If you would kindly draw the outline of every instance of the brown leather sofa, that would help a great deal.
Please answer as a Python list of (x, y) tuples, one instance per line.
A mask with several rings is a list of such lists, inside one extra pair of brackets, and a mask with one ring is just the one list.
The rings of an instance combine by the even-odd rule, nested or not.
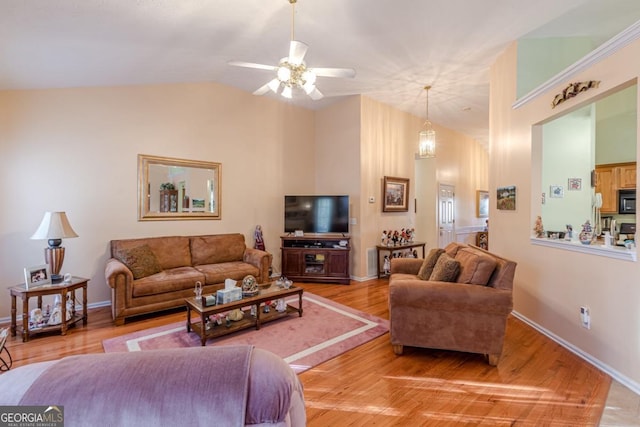
[[(395, 354), (402, 354), (404, 346), (451, 350), (487, 355), (489, 364), (495, 366), (499, 361), (502, 351), (507, 318), (512, 310), (512, 290), (516, 263), (474, 246), (458, 243), (451, 243), (444, 249), (445, 253), (459, 262), (460, 269), (455, 283), (419, 279), (418, 275), (424, 259), (406, 258), (395, 258), (391, 260), (391, 275), (389, 281), (390, 338)], [(478, 280), (479, 265), (484, 262), (484, 275), (487, 279)], [(487, 265), (494, 267), (488, 272)], [(485, 280), (487, 283), (473, 283)]]
[(106, 280), (112, 290), (111, 294), (112, 316), (116, 325), (124, 325), (125, 318), (181, 306), (184, 306), (184, 298), (194, 296), (195, 282), (201, 281), (203, 295), (210, 294), (224, 287), (224, 281), (228, 278), (240, 281), (247, 275), (254, 275), (259, 283), (269, 282), (269, 270), (273, 256), (268, 252), (246, 247), (243, 234), (221, 234), (217, 235), (153, 237), (111, 241), (111, 258), (106, 262), (105, 273)]

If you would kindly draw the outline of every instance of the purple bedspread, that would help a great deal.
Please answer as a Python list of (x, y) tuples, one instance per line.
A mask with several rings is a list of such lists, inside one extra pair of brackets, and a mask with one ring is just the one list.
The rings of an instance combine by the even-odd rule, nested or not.
[(187, 426), (194, 425), (243, 426), (245, 422), (252, 346), (228, 346), (226, 347), (182, 349), (127, 353), (97, 354), (67, 357), (49, 367), (26, 391), (19, 403), (23, 405), (63, 405), (66, 425), (154, 426), (163, 425)]
[(295, 427), (307, 425), (303, 388), (295, 373), (283, 359), (271, 352), (250, 346), (217, 346), (196, 348), (123, 353), (95, 354), (69, 357), (58, 360), (30, 364), (13, 369), (0, 375), (0, 405), (29, 405), (64, 406), (65, 426), (161, 426), (210, 426)]

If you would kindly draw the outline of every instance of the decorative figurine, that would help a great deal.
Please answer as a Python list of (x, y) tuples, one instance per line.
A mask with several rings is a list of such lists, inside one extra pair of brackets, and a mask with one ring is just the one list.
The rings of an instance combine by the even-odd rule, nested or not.
[(543, 238), (544, 236), (544, 229), (541, 216), (537, 216), (533, 230), (534, 230), (536, 239), (537, 238)]
[(582, 225), (582, 229), (579, 235), (579, 239), (581, 243), (587, 245), (591, 244), (593, 237), (593, 230), (589, 220), (585, 220), (587, 221)]
[(261, 225), (257, 225), (254, 232), (254, 241), (255, 239), (254, 248), (256, 249), (264, 251), (265, 250), (265, 246), (263, 236)]
[(202, 293), (202, 284), (200, 281), (196, 281), (195, 284), (195, 290), (194, 288), (195, 297), (196, 301), (201, 301)]
[(388, 255), (385, 255), (384, 258), (383, 266), (383, 270), (384, 274), (389, 274), (390, 272), (390, 260)]
[(566, 225), (565, 240), (570, 241), (572, 240), (573, 236), (573, 229), (571, 224), (568, 224)]

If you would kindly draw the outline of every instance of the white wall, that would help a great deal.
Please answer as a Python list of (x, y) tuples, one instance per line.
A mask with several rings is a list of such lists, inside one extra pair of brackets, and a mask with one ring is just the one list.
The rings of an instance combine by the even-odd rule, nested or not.
[[(594, 108), (589, 106), (552, 121), (543, 125), (542, 152), (542, 191), (545, 195), (545, 202), (541, 207), (541, 213), (546, 231), (565, 231), (568, 224), (572, 225), (576, 237), (582, 226), (588, 219), (594, 224), (592, 217), (592, 191), (590, 174), (594, 167), (594, 144), (595, 136), (593, 131), (595, 119)], [(569, 191), (568, 178), (577, 178), (582, 180), (582, 188), (578, 191)], [(550, 186), (561, 186), (563, 190), (563, 197), (553, 197)]]
[[(638, 308), (640, 289), (637, 279), (640, 275), (639, 263), (533, 245), (529, 242), (534, 216), (540, 214), (540, 158), (531, 142), (538, 136), (535, 126), (588, 103), (619, 87), (637, 79), (640, 72), (640, 41), (634, 41), (614, 54), (580, 72), (516, 109), (512, 107), (516, 97), (516, 77), (517, 47), (514, 43), (499, 57), (491, 68), (490, 113), (490, 186), (493, 192), (497, 186), (516, 185), (518, 193), (518, 206), (515, 212), (499, 211), (491, 204), (491, 250), (518, 262), (514, 291), (514, 309), (528, 319), (619, 374), (630, 387), (640, 391), (640, 312)], [(552, 109), (551, 100), (571, 82), (601, 80), (599, 88), (590, 90)], [(591, 307), (591, 330), (584, 329), (580, 323), (579, 308), (583, 304)]]
[[(5, 286), (23, 282), (23, 267), (44, 264), (43, 252), (46, 242), (29, 239), (38, 226), (45, 210), (65, 210), (79, 238), (65, 240), (66, 254), (63, 271), (90, 278), (88, 295), (90, 304), (110, 300), (110, 291), (104, 277), (104, 266), (109, 253), (109, 240), (114, 239), (163, 235), (181, 235), (238, 232), (243, 233), (249, 246), (253, 246), (253, 230), (258, 223), (263, 227), (267, 250), (274, 254), (279, 265), (279, 237), (283, 230), (283, 194), (315, 191), (314, 112), (216, 84), (183, 84), (175, 85), (0, 92), (0, 177), (5, 189), (0, 218), (0, 268)], [(137, 222), (137, 157), (139, 153), (218, 162), (222, 163), (222, 219), (218, 221), (171, 221)], [(0, 318), (10, 316), (9, 295), (0, 299)]]
[[(350, 194), (350, 215), (357, 223), (351, 226), (353, 248), (351, 274), (355, 279), (367, 279), (367, 249), (376, 247), (382, 230), (415, 226), (414, 201), (417, 165), (430, 161), (415, 160), (416, 138), (423, 120), (365, 97), (349, 97), (318, 113), (216, 84), (179, 84), (169, 85), (0, 92), (0, 176), (8, 187), (4, 213), (0, 217), (0, 264), (7, 286), (23, 282), (23, 267), (42, 264), (45, 242), (29, 240), (46, 210), (64, 210), (80, 237), (63, 241), (67, 251), (63, 271), (90, 278), (89, 303), (110, 301), (110, 290), (104, 279), (104, 265), (109, 255), (109, 240), (152, 236), (242, 232), (248, 245), (253, 246), (253, 229), (259, 224), (264, 228), (266, 249), (274, 255), (273, 269), (280, 272), (280, 236), (283, 232), (283, 195), (313, 193)], [(222, 221), (137, 221), (137, 154), (145, 154), (220, 162), (222, 166)], [(432, 169), (425, 185), (435, 188), (439, 179), (455, 184), (458, 190), (458, 216), (460, 226), (484, 224), (484, 219), (475, 218), (475, 189), (486, 189), (488, 155), (476, 142), (456, 132), (436, 126), (439, 135), (438, 174)], [(382, 213), (382, 181), (384, 176), (408, 177), (411, 181), (408, 213)], [(435, 198), (420, 202), (420, 215), (428, 215), (425, 229), (418, 228), (418, 239), (436, 247)], [(9, 299), (0, 299), (0, 319), (10, 315)]]

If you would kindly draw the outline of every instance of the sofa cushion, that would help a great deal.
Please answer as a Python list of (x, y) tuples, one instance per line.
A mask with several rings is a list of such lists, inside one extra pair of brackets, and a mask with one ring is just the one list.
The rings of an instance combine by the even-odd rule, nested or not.
[(117, 259), (127, 266), (131, 270), (134, 279), (138, 279), (152, 275), (160, 272), (162, 269), (155, 254), (147, 244), (142, 245), (129, 248), (120, 248), (112, 255)]
[(455, 282), (457, 277), (460, 270), (460, 263), (456, 260), (445, 253), (442, 253), (438, 259), (435, 265), (432, 273), (429, 279), (431, 281)]
[(117, 252), (123, 249), (128, 249), (146, 244), (151, 248), (163, 270), (186, 266), (191, 266), (191, 257), (189, 243), (189, 237), (179, 236), (169, 236), (167, 237), (156, 237), (132, 239), (114, 240), (111, 241), (111, 252), (114, 257)]
[(197, 265), (214, 264), (227, 262), (242, 261), (246, 247), (243, 234), (226, 234), (222, 235), (195, 236), (190, 238), (190, 242), (192, 261), (192, 265)]
[(470, 248), (460, 248), (457, 252), (455, 259), (460, 262), (460, 273), (456, 281), (459, 283), (464, 283), (482, 285), (486, 285), (496, 267), (496, 261), (493, 257), (477, 252)]
[(454, 258), (456, 255), (458, 250), (461, 248), (467, 247), (467, 245), (455, 242), (452, 242), (445, 246), (444, 250), (450, 257)]
[(435, 265), (438, 259), (443, 252), (444, 254), (444, 250), (439, 248), (434, 248), (429, 251), (417, 275), (421, 280), (429, 280), (432, 273)]
[(164, 270), (154, 275), (142, 278), (133, 282), (132, 289), (133, 297), (139, 297), (163, 294), (190, 289), (195, 289), (195, 282), (200, 280), (203, 284), (205, 279), (204, 274), (191, 267), (179, 267), (172, 269)]
[(241, 281), (248, 275), (258, 276), (259, 272), (258, 268), (250, 264), (239, 261), (235, 261), (233, 262), (219, 263), (215, 264), (199, 265), (193, 267), (205, 275), (205, 282), (207, 285), (224, 283), (225, 279), (229, 278), (234, 280)]

